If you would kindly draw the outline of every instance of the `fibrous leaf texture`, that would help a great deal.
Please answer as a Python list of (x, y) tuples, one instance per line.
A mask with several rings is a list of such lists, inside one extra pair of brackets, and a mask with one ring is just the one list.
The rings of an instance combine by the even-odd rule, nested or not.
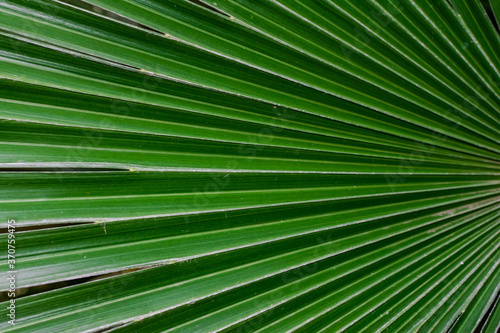
[[(201, 1), (171, 0), (1, 0), (0, 5), (0, 203), (2, 251), (0, 330), (4, 332), (496, 332), (500, 319), (500, 38), (493, 18), (499, 18), (500, 2), (493, 0), (486, 7), (478, 0), (229, 0)], [(15, 297), (9, 297), (10, 274), (15, 274)], [(9, 323), (11, 310), (12, 299), (15, 303), (15, 320)], [(7, 252), (10, 239), (15, 239), (15, 252)]]

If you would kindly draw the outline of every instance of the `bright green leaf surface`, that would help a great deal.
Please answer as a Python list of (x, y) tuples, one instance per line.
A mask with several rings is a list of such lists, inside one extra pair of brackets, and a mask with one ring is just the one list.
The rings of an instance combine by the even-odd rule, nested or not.
[[(0, 331), (10, 332), (496, 332), (500, 318), (500, 37), (479, 0), (378, 0), (356, 1), (334, 0), (219, 0), (215, 1), (101, 0), (6, 0), (0, 2), (0, 233), (2, 248)], [(9, 324), (9, 274), (16, 269), (16, 325)], [(494, 16), (499, 17), (499, 1), (489, 1)], [(9, 260), (8, 244), (15, 247), (15, 263)], [(16, 230), (9, 237), (8, 222), (15, 220)]]

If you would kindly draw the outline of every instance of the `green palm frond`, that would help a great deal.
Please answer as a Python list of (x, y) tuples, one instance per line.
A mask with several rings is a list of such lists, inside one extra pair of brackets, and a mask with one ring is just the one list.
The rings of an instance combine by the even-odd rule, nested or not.
[(2, 229), (0, 331), (11, 332), (496, 332), (500, 321), (500, 37), (491, 19), (500, 17), (500, 1), (490, 1), (490, 18), (479, 0), (307, 0), (227, 0), (203, 1), (169, 0), (5, 0), (0, 2), (0, 203)]

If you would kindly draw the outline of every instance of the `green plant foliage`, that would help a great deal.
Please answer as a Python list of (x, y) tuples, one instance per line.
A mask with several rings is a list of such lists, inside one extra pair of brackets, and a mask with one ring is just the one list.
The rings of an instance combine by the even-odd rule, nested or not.
[(4, 0), (0, 2), (0, 202), (2, 251), (0, 330), (6, 332), (496, 332), (500, 324), (500, 39), (490, 18), (500, 17), (500, 1), (490, 0), (491, 17), (479, 0), (229, 0), (201, 1), (171, 0)]

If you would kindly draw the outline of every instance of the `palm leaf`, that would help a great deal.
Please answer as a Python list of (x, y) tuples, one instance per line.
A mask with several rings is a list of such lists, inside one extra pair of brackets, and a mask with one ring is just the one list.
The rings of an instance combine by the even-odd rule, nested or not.
[[(261, 1), (221, 0), (215, 2), (171, 0), (86, 1), (8, 0), (0, 2), (0, 193), (4, 249), (9, 239), (8, 221), (15, 221), (15, 264), (5, 251), (0, 286), (3, 292), (0, 329), (6, 332), (230, 332), (322, 332), (357, 331), (494, 332), (499, 323), (500, 261), (500, 38), (479, 0), (402, 1), (286, 0)], [(11, 270), (16, 270), (15, 298), (9, 294)], [(9, 318), (11, 300), (15, 300), (16, 319)], [(498, 2), (491, 1), (491, 8), (498, 18)]]

